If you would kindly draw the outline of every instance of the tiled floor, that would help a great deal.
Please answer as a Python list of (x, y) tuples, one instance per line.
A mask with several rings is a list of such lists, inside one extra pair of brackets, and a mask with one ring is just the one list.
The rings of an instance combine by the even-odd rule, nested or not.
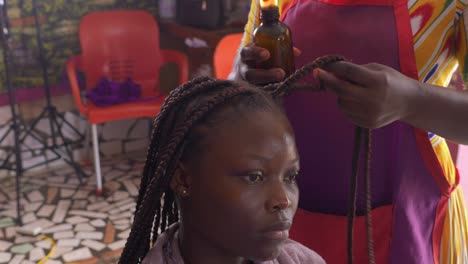
[[(113, 158), (102, 163), (106, 194), (102, 197), (96, 197), (95, 192), (95, 178), (91, 176), (85, 180), (85, 184), (79, 185), (73, 170), (67, 167), (34, 175), (25, 175), (22, 180), (22, 194), (23, 216), (24, 226), (43, 227), (43, 234), (52, 239), (56, 245), (55, 251), (45, 264), (68, 263), (92, 264), (97, 263), (116, 263), (128, 236), (138, 192), (138, 187), (144, 160), (136, 160), (130, 161), (125, 158)], [(14, 221), (16, 215), (15, 190), (14, 176), (1, 176), (0, 182), (0, 263), (19, 264), (37, 263), (50, 252), (52, 243), (49, 239), (27, 236), (16, 233), (17, 227)], [(92, 166), (86, 166), (84, 170), (93, 175)]]

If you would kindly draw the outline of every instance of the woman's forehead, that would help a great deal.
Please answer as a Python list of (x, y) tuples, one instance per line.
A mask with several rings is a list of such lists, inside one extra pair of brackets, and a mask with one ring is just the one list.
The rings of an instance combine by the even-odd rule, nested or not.
[(240, 151), (255, 148), (264, 145), (274, 146), (276, 144), (294, 144), (294, 137), (287, 119), (271, 111), (255, 111), (224, 122), (218, 126), (214, 126), (209, 133), (207, 145), (213, 150), (217, 150), (222, 152), (226, 151), (230, 152), (235, 151)]

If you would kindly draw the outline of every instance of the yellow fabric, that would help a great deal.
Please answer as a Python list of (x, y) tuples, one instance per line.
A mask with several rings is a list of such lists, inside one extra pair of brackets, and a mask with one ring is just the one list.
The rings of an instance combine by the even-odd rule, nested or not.
[[(467, 56), (467, 32), (465, 24), (468, 20), (467, 0), (408, 0), (408, 8), (410, 13), (416, 63), (420, 81), (446, 87), (449, 83), (454, 72), (459, 68), (467, 81), (468, 77)], [(449, 264), (468, 263), (468, 221), (462, 189), (458, 186), (450, 198), (444, 225), (442, 243), (440, 250), (440, 264)], [(446, 140), (436, 135), (431, 135), (430, 139), (441, 166), (448, 181), (452, 184), (456, 184), (456, 170)], [(258, 0), (252, 0), (251, 10), (245, 30), (243, 45), (250, 44), (253, 31), (259, 23), (260, 8)], [(421, 10), (428, 8), (433, 10), (428, 20), (422, 25)], [(292, 0), (279, 0), (279, 5), (281, 9)], [(467, 16), (466, 20), (463, 15)]]
[[(449, 83), (453, 74), (459, 66), (466, 80), (467, 39), (464, 15), (467, 4), (460, 0), (456, 1), (409, 0), (409, 13), (413, 14), (424, 8), (430, 7), (434, 9), (431, 18), (423, 25), (417, 26), (418, 16), (411, 15), (416, 61), (420, 81), (446, 87)], [(468, 263), (468, 221), (463, 193), (461, 187), (457, 187), (450, 197), (442, 233), (439, 264), (449, 264)], [(431, 142), (448, 182), (455, 185), (457, 172), (448, 147), (446, 140), (436, 135), (430, 135)]]

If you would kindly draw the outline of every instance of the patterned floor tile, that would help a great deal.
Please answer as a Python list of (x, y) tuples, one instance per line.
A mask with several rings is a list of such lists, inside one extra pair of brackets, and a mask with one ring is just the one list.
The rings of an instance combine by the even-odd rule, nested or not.
[(11, 260), (12, 256), (12, 254), (7, 252), (0, 252), (0, 263), (7, 263)]
[(22, 263), (22, 262), (25, 257), (25, 255), (17, 255), (15, 256), (11, 259), (9, 264), (18, 264)]
[(61, 189), (60, 192), (60, 197), (63, 198), (68, 198), (72, 196), (74, 196), (72, 195), (76, 192), (75, 191), (74, 189)]
[(104, 221), (100, 219), (98, 219), (91, 221), (90, 224), (95, 227), (104, 227), (106, 226), (106, 222), (104, 222)]
[(126, 240), (127, 239), (122, 239), (124, 240), (120, 240), (112, 243), (107, 246), (112, 250), (116, 250), (120, 248), (123, 248), (125, 246)]
[(33, 212), (29, 212), (31, 213), (28, 213), (24, 215), (22, 221), (23, 219), (23, 223), (27, 224), (36, 220), (37, 220), (36, 214)]
[(69, 200), (60, 200), (58, 203), (57, 207), (53, 216), (52, 221), (56, 223), (61, 223), (63, 222), (68, 210), (71, 205), (71, 201)]
[(82, 231), (84, 232), (77, 232), (76, 236), (75, 237), (82, 239), (103, 240), (104, 236), (103, 232), (86, 232)]
[(52, 242), (49, 240), (42, 240), (36, 243), (35, 244), (36, 247), (39, 247), (45, 249), (51, 249), (52, 245)]
[(55, 240), (67, 238), (71, 238), (75, 236), (75, 233), (72, 231), (65, 231), (61, 232), (55, 232), (53, 235), (53, 237)]
[(57, 246), (66, 247), (77, 247), (80, 243), (80, 239), (61, 239), (57, 241)]
[(56, 225), (49, 228), (44, 229), (43, 232), (44, 233), (48, 234), (49, 233), (54, 233), (64, 231), (69, 231), (73, 229), (73, 225), (71, 224), (59, 224), (61, 225)]
[(121, 231), (118, 235), (118, 238), (123, 239), (127, 239), (130, 233), (130, 229), (126, 230), (122, 232)]
[[(65, 263), (70, 264), (108, 264), (117, 262), (130, 232), (130, 227), (134, 212), (141, 172), (144, 160), (129, 162), (121, 157), (107, 160), (103, 160), (103, 168), (104, 187), (108, 195), (104, 197), (97, 197), (94, 191), (96, 187), (94, 177), (86, 178), (83, 185), (79, 185), (74, 171), (69, 168), (65, 168), (33, 175), (24, 175), (21, 180), (22, 184), (21, 200), (24, 228), (30, 228), (41, 227), (44, 234), (54, 240), (56, 247), (51, 257), (45, 264)], [(0, 187), (0, 253), (0, 263), (5, 259), (3, 263), (20, 264), (36, 263), (49, 253), (52, 247), (52, 242), (45, 239), (16, 234), (18, 227), (15, 222), (16, 214), (16, 197), (14, 177), (10, 176), (5, 176)], [(82, 168), (93, 175), (93, 165)]]
[(84, 240), (81, 244), (92, 249), (96, 251), (100, 251), (107, 247), (106, 246), (104, 243), (98, 242), (94, 240)]
[(24, 209), (25, 212), (30, 212), (35, 211), (43, 204), (42, 200), (41, 202), (37, 202), (29, 203), (25, 204)]
[(15, 225), (14, 220), (10, 217), (4, 217), (0, 219), (0, 228), (2, 228)]
[(88, 221), (91, 219), (80, 216), (74, 216), (72, 217), (68, 217), (66, 220), (67, 223), (72, 224), (78, 224), (90, 222)]
[(64, 254), (63, 257), (64, 261), (69, 262), (87, 259), (92, 258), (93, 256), (89, 248), (85, 247), (81, 247), (83, 248), (80, 248), (71, 252)]
[(42, 217), (50, 217), (51, 215), (54, 211), (56, 207), (53, 205), (43, 205), (39, 211), (37, 212), (37, 216)]
[(95, 231), (96, 229), (94, 227), (87, 223), (83, 223), (76, 225), (76, 226), (74, 230), (77, 231)]
[(10, 252), (17, 254), (25, 254), (32, 250), (35, 247), (32, 244), (28, 243), (27, 244), (23, 244), (14, 246), (10, 249)]
[(46, 256), (44, 251), (45, 250), (39, 247), (36, 247), (31, 250), (29, 254), (29, 260), (35, 262), (37, 262), (44, 258)]
[(0, 239), (0, 252), (4, 252), (9, 249), (12, 245), (12, 243), (7, 241), (1, 241)]

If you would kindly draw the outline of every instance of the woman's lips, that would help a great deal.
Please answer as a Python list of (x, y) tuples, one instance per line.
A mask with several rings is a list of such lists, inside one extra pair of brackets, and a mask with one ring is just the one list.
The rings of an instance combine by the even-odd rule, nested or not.
[(289, 230), (291, 227), (291, 222), (289, 221), (281, 221), (273, 224), (266, 228), (260, 232), (262, 235), (264, 237), (271, 240), (285, 240), (289, 238)]

